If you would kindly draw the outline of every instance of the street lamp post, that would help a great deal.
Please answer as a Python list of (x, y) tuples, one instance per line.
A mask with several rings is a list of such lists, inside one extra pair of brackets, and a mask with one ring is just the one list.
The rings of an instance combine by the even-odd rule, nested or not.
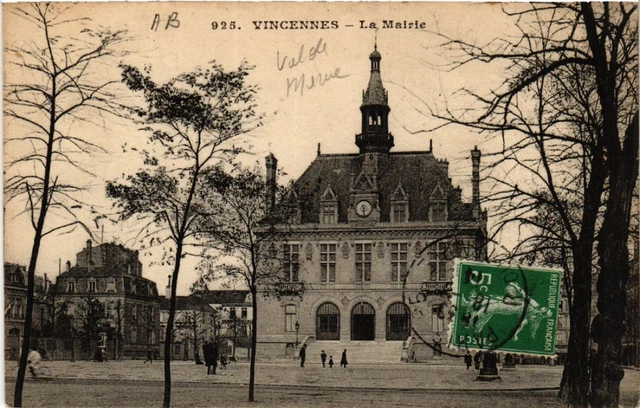
[(296, 336), (296, 349), (298, 348), (299, 342), (299, 337), (298, 337), (300, 325), (298, 321), (297, 320), (295, 324)]

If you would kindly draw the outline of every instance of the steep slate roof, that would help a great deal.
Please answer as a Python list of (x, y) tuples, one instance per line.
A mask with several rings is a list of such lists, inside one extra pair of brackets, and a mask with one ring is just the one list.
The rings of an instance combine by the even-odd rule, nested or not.
[(209, 304), (236, 304), (245, 303), (246, 296), (250, 293), (248, 290), (214, 290), (198, 295), (203, 299)]
[(101, 278), (110, 277), (126, 277), (138, 280), (141, 280), (155, 283), (155, 282), (140, 276), (128, 273), (128, 269), (121, 267), (94, 267), (90, 268), (77, 266), (73, 266), (68, 272), (64, 272), (58, 277), (67, 278), (72, 277), (76, 278), (103, 277)]
[[(195, 296), (176, 296), (176, 310), (181, 311), (203, 311), (212, 312), (213, 310), (205, 299)], [(161, 310), (169, 310), (170, 306), (170, 298), (162, 297), (161, 299), (160, 306)]]
[[(435, 188), (439, 185), (449, 204), (449, 220), (473, 220), (472, 211), (472, 204), (463, 203), (453, 195), (453, 187), (445, 170), (447, 164), (436, 159), (431, 151), (420, 151), (416, 152), (398, 152), (390, 153), (387, 161), (383, 158), (379, 161), (376, 181), (379, 193), (379, 202), (381, 213), (380, 222), (390, 222), (391, 200), (399, 182), (409, 198), (409, 221), (427, 221), (430, 199)], [(329, 185), (338, 197), (338, 222), (343, 223), (347, 222), (347, 212), (349, 203), (351, 182), (361, 173), (361, 159), (359, 154), (325, 155), (320, 154), (310, 165), (294, 185), (301, 205), (301, 223), (319, 223), (321, 196)]]
[(386, 93), (382, 83), (380, 71), (372, 71), (370, 77), (369, 83), (366, 91), (364, 96), (362, 105), (387, 105)]

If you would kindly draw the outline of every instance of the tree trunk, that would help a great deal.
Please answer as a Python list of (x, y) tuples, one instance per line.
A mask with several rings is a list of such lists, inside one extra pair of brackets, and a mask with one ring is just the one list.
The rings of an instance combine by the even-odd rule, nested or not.
[(595, 407), (619, 407), (619, 387), (625, 371), (621, 368), (622, 350), (622, 337), (625, 332), (625, 319), (626, 289), (629, 273), (628, 233), (631, 214), (631, 207), (634, 191), (638, 176), (638, 113), (635, 117), (626, 132), (623, 149), (617, 161), (610, 163), (610, 190), (597, 248), (599, 256), (600, 273), (597, 284), (598, 298), (597, 307), (599, 312), (592, 324), (592, 337), (598, 348), (592, 367), (592, 387), (591, 404)]
[(581, 263), (574, 262), (573, 285), (574, 296), (570, 313), (570, 329), (567, 360), (564, 367), (558, 398), (571, 407), (583, 407), (588, 405), (589, 379), (589, 356), (590, 352), (589, 341), (590, 310), (591, 300), (591, 248), (579, 251), (574, 258), (577, 262), (577, 256), (581, 257)]
[(257, 289), (255, 285), (251, 285), (252, 303), (253, 313), (251, 343), (250, 368), (249, 399), (248, 397), (249, 402), (254, 402), (255, 369), (256, 356), (257, 334)]
[[(48, 206), (51, 194), (50, 189), (50, 183), (52, 162), (53, 146), (56, 129), (55, 124), (56, 110), (57, 106), (56, 101), (57, 90), (55, 76), (51, 84), (52, 88), (50, 102), (51, 106), (50, 109), (47, 150), (46, 154), (43, 181), (43, 185), (40, 209), (35, 230), (34, 241), (32, 249), (28, 271), (27, 286), (27, 298), (26, 311), (23, 334), (22, 353), (20, 357), (19, 366), (14, 393), (14, 407), (22, 407), (22, 394), (30, 345), (33, 313), (35, 278), (35, 271), (41, 243), (45, 220), (48, 210)], [(48, 28), (45, 23), (45, 30)], [(47, 36), (48, 41), (48, 33), (46, 30)]]
[(171, 353), (172, 337), (176, 306), (177, 281), (182, 257), (182, 242), (178, 241), (176, 248), (176, 261), (172, 277), (170, 307), (166, 330), (165, 336), (164, 355), (164, 389), (163, 408), (169, 408), (171, 403), (171, 370), (170, 366), (171, 362)]

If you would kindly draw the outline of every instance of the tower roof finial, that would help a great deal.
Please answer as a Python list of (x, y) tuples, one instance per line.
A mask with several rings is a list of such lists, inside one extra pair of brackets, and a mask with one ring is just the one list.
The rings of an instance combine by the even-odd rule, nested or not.
[(374, 51), (377, 51), (377, 34), (378, 30), (376, 27), (374, 37)]

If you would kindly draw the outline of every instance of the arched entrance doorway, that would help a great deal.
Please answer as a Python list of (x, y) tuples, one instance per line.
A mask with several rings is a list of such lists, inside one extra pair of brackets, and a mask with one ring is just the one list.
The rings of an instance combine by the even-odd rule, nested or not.
[(368, 303), (364, 302), (360, 302), (353, 307), (351, 315), (351, 340), (375, 340), (375, 309)]
[(389, 306), (386, 315), (386, 340), (405, 340), (409, 337), (411, 329), (409, 308), (403, 303), (397, 302)]
[(334, 304), (330, 302), (325, 302), (318, 307), (316, 314), (316, 340), (340, 340), (340, 329), (339, 325), (340, 317), (340, 313), (338, 307)]

